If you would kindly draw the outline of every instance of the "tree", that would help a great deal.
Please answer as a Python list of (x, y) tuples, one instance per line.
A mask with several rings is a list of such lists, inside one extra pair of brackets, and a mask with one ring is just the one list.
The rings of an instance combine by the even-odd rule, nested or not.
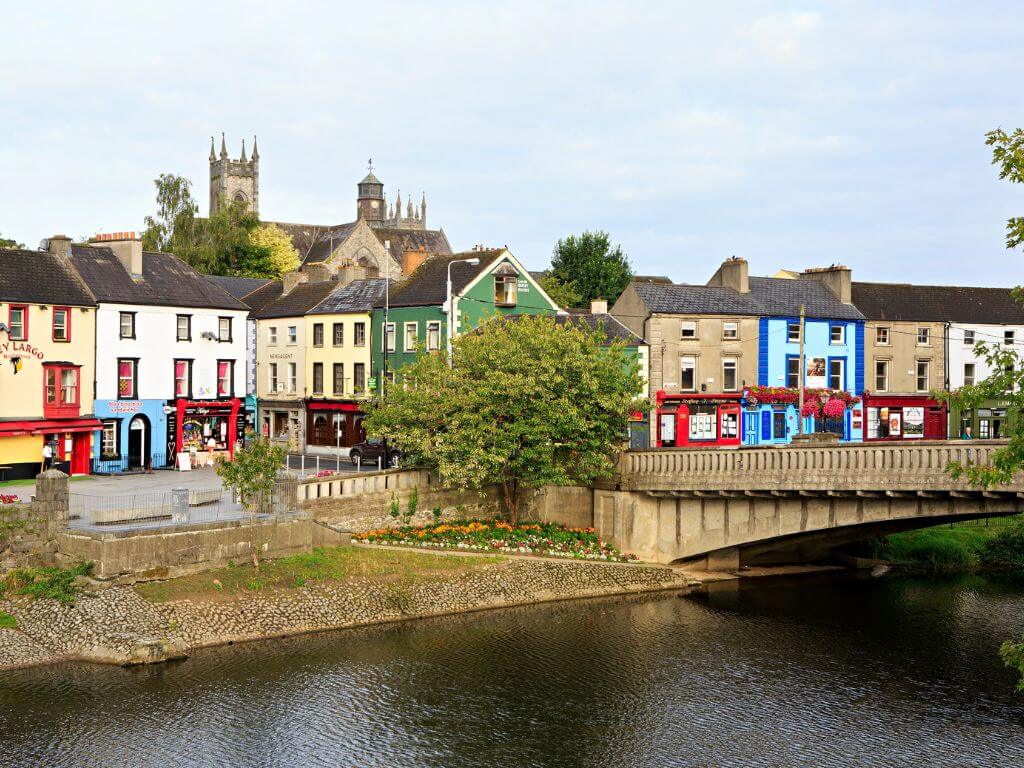
[(10, 238), (5, 238), (0, 232), (0, 248), (17, 249), (24, 249), (24, 244)]
[[(992, 164), (1000, 166), (999, 179), (1007, 179), (1012, 183), (1024, 183), (1024, 129), (1017, 128), (1010, 134), (998, 129), (986, 133), (986, 144), (994, 147)], [(1007, 223), (1007, 249), (1013, 249), (1024, 243), (1024, 217), (1011, 217)]]
[(368, 432), (402, 448), (413, 460), (435, 469), (450, 487), (478, 490), (490, 485), (499, 485), (505, 514), (516, 525), (525, 488), (589, 482), (612, 473), (617, 452), (623, 447), (629, 414), (641, 406), (635, 399), (642, 386), (638, 365), (620, 341), (604, 346), (604, 333), (575, 325), (558, 325), (550, 315), (510, 319), (494, 318), (455, 340), (452, 367), (441, 354), (422, 354), (402, 370), (403, 386), (389, 387), (385, 398), (372, 405), (364, 423)]
[(299, 255), (287, 233), (275, 224), (269, 224), (257, 227), (250, 234), (250, 239), (255, 248), (267, 250), (271, 269), (274, 277), (279, 277), (286, 272), (292, 271), (298, 268), (300, 263)]
[(144, 249), (154, 251), (177, 252), (175, 245), (180, 250), (181, 246), (194, 240), (194, 229), (198, 208), (191, 194), (191, 182), (186, 178), (171, 174), (161, 174), (154, 182), (157, 192), (156, 199), (158, 210), (156, 217), (145, 216), (146, 228), (142, 237)]
[(579, 307), (582, 303), (582, 296), (572, 281), (564, 282), (551, 274), (543, 274), (537, 282), (548, 296), (560, 307)]
[(578, 236), (572, 235), (557, 242), (552, 260), (551, 275), (562, 283), (572, 283), (581, 297), (577, 306), (588, 307), (593, 299), (605, 299), (611, 304), (616, 300), (631, 280), (632, 271), (627, 258), (619, 245), (612, 246), (608, 233), (602, 231), (592, 232), (587, 231)]
[[(286, 456), (285, 449), (281, 446), (273, 444), (266, 438), (251, 438), (243, 448), (237, 448), (232, 460), (218, 459), (215, 468), (217, 475), (222, 479), (224, 486), (235, 491), (238, 499), (254, 518), (264, 504), (271, 498), (278, 471), (284, 464)], [(254, 566), (258, 571), (259, 565), (258, 548), (253, 545), (250, 550)]]

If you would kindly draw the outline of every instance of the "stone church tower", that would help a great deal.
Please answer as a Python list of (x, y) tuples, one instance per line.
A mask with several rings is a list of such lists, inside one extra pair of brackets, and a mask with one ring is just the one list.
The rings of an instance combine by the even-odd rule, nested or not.
[(259, 177), (259, 155), (255, 136), (253, 143), (251, 159), (247, 159), (244, 139), (242, 143), (241, 156), (236, 160), (228, 158), (225, 139), (222, 132), (222, 141), (219, 158), (214, 152), (214, 139), (211, 136), (210, 163), (210, 181), (209, 185), (210, 197), (209, 210), (210, 214), (217, 211), (222, 200), (229, 202), (237, 200), (244, 202), (248, 211), (258, 215)]

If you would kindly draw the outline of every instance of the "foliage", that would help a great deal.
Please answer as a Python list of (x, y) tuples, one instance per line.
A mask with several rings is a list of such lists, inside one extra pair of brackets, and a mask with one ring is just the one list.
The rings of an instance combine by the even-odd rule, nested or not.
[(218, 459), (215, 469), (225, 486), (234, 490), (242, 503), (254, 512), (258, 510), (264, 499), (270, 497), (278, 471), (284, 464), (286, 453), (283, 447), (272, 443), (266, 438), (256, 438), (247, 443), (242, 449), (236, 449), (233, 460)]
[(1019, 643), (1011, 640), (1007, 640), (1003, 642), (1000, 648), (1000, 655), (1005, 665), (1010, 668), (1017, 670), (1021, 675), (1016, 687), (1017, 691), (1024, 693), (1024, 635)]
[(53, 567), (31, 568), (17, 568), (4, 575), (0, 581), (4, 588), (0, 592), (9, 591), (15, 594), (30, 595), (40, 598), (48, 598), (71, 604), (75, 601), (77, 590), (74, 584), (75, 579), (80, 576), (90, 576), (93, 571), (93, 563), (85, 562), (69, 568)]
[(415, 515), (418, 509), (419, 495), (418, 487), (414, 486), (407, 501), (406, 513), (404, 516), (404, 520), (407, 524)]
[(593, 528), (568, 528), (548, 523), (532, 523), (515, 526), (505, 522), (489, 520), (464, 520), (419, 527), (388, 528), (355, 534), (352, 538), (365, 543), (476, 551), (491, 551), (609, 561), (627, 561), (636, 559), (635, 555), (624, 555), (599, 539)]
[(269, 266), (271, 274), (243, 275), (255, 277), (271, 277), (276, 278), (287, 272), (297, 269), (300, 263), (299, 253), (294, 247), (290, 238), (284, 230), (274, 224), (266, 224), (254, 228), (250, 233), (250, 241), (255, 249), (266, 252), (269, 260)]
[[(992, 164), (999, 166), (999, 179), (1007, 179), (1012, 183), (1024, 183), (1024, 130), (1018, 128), (1008, 134), (1000, 128), (986, 133), (986, 145), (993, 147)], [(1011, 217), (1007, 223), (1006, 245), (1009, 250), (1024, 244), (1024, 217)]]
[(0, 232), (0, 248), (17, 249), (24, 249), (24, 243), (21, 243), (13, 239), (4, 237)]
[(4, 551), (9, 545), (12, 534), (18, 531), (32, 532), (25, 517), (19, 514), (19, 507), (14, 506), (19, 500), (18, 496), (4, 494), (0, 494), (0, 552)]
[(622, 447), (629, 414), (639, 407), (634, 398), (642, 384), (637, 363), (620, 341), (603, 347), (603, 332), (573, 324), (559, 325), (549, 316), (532, 316), (513, 321), (495, 317), (455, 341), (452, 368), (442, 355), (421, 355), (402, 370), (403, 387), (389, 387), (385, 398), (372, 404), (364, 424), (370, 435), (383, 437), (427, 466), (436, 469), (449, 487), (479, 490), (488, 485), (500, 485), (505, 510), (513, 524), (518, 518), (523, 488), (589, 482), (612, 473), (617, 452)]
[(588, 307), (593, 299), (605, 299), (612, 305), (632, 279), (632, 272), (628, 259), (619, 245), (612, 245), (609, 234), (603, 231), (586, 231), (579, 235), (571, 235), (558, 241), (554, 249), (550, 275), (563, 284), (571, 283), (574, 290), (580, 295), (580, 302), (575, 306)]
[[(1014, 547), (1020, 547), (1019, 539), (1007, 538), (1012, 530), (1024, 528), (1024, 518), (995, 518), (946, 524), (894, 534), (878, 540), (870, 555), (934, 572), (950, 573), (1013, 567)], [(1024, 550), (1017, 549), (1017, 557), (1024, 555)]]
[(0, 629), (15, 629), (18, 625), (17, 619), (7, 612), (0, 610)]
[[(146, 228), (142, 236), (143, 248), (147, 250), (171, 252), (177, 253), (182, 246), (193, 241), (198, 207), (191, 195), (191, 182), (186, 178), (171, 174), (161, 174), (154, 182), (157, 192), (156, 199), (158, 211), (155, 217), (146, 216), (144, 220)], [(186, 257), (179, 253), (182, 259)]]
[(581, 307), (583, 303), (582, 296), (573, 281), (564, 281), (552, 274), (546, 273), (539, 278), (538, 283), (548, 296), (561, 308), (568, 308)]
[[(791, 404), (796, 405), (799, 401), (799, 388), (752, 385), (746, 389), (747, 394), (746, 399), (748, 405), (755, 406), (760, 403), (769, 404)], [(839, 400), (845, 408), (849, 408), (860, 402), (860, 398), (846, 391), (817, 388), (804, 388), (805, 402), (812, 400), (820, 403), (823, 396), (828, 400)]]
[(983, 564), (991, 568), (1013, 569), (1024, 573), (1024, 520), (1018, 519), (1014, 525), (1003, 529), (993, 537), (985, 541), (981, 554), (981, 560)]

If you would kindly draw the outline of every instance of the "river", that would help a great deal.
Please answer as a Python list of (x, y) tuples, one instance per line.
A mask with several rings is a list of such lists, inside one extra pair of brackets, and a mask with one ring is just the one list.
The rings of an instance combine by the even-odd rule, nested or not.
[(128, 669), (72, 664), (0, 674), (0, 752), (5, 767), (124, 766), (171, 768), (179, 766), (444, 766), (1024, 766), (1024, 696), (1012, 692), (1016, 676), (997, 659), (998, 642), (1024, 630), (1024, 585), (974, 577), (938, 581), (896, 576), (873, 580), (828, 576), (747, 581), (713, 586), (705, 595), (666, 594), (551, 604), (200, 651), (186, 661), (164, 666)]

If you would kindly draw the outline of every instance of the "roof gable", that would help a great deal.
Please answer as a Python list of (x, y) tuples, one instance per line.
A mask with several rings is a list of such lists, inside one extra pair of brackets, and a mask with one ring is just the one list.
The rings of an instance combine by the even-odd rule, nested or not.
[(91, 292), (72, 267), (68, 260), (47, 251), (32, 251), (21, 249), (0, 249), (0, 301), (33, 303), (60, 304), (75, 306), (96, 306), (96, 300)]
[[(413, 306), (441, 306), (447, 299), (447, 283), (448, 267), (451, 263), (452, 288), (453, 294), (458, 295), (465, 291), (468, 285), (485, 272), (507, 251), (503, 248), (466, 252), (444, 256), (436, 255), (427, 259), (399, 285), (392, 289), (389, 299), (389, 305), (394, 307)], [(475, 265), (466, 264), (464, 259), (479, 258), (481, 264)]]

